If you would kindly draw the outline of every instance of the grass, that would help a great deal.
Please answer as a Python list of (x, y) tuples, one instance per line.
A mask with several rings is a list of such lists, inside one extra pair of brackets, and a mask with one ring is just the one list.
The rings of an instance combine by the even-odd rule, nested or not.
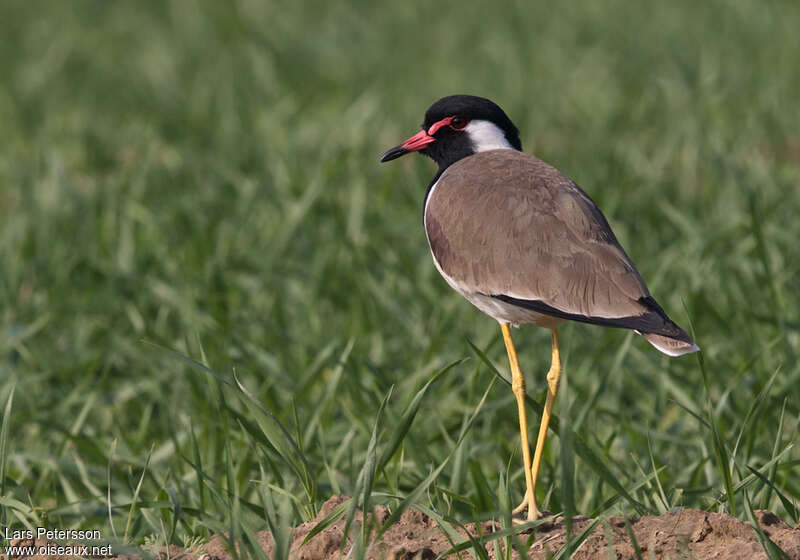
[[(768, 508), (797, 523), (800, 401), (800, 243), (800, 148), (798, 4), (791, 2), (577, 2), (557, 8), (512, 1), (501, 9), (470, 1), (447, 8), (437, 3), (238, 2), (4, 3), (0, 7), (0, 258), (0, 403), (6, 404), (0, 438), (0, 506), (5, 526), (98, 528), (117, 544), (194, 543), (224, 530), (255, 557), (254, 532), (269, 527), (286, 553), (290, 527), (313, 517), (330, 494), (347, 494), (355, 505), (386, 503), (398, 510), (418, 502), (449, 524), (502, 515), (496, 504), (519, 501), (523, 486), (514, 396), (498, 378), (508, 370), (497, 326), (448, 289), (431, 264), (420, 217), (424, 188), (433, 173), (431, 162), (410, 156), (393, 165), (378, 165), (379, 154), (415, 131), (425, 108), (442, 94), (476, 93), (497, 100), (521, 128), (524, 148), (569, 173), (599, 203), (657, 299), (678, 323), (691, 327), (704, 355), (669, 360), (632, 333), (573, 324), (560, 330), (568, 388), (559, 396), (538, 492), (543, 507), (594, 515), (656, 513), (680, 506), (731, 512), (746, 521), (754, 509)], [(515, 333), (532, 403), (543, 402), (549, 333), (528, 327)]]

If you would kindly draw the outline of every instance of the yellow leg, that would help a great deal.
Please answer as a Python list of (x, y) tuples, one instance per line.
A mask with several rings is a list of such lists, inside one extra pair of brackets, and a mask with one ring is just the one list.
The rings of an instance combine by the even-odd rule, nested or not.
[(539, 515), (535, 505), (533, 474), (531, 468), (530, 449), (527, 431), (527, 420), (525, 406), (525, 396), (526, 390), (524, 378), (520, 369), (509, 326), (506, 322), (500, 325), (508, 356), (512, 377), (512, 390), (517, 400), (521, 439), (522, 452), (526, 482), (526, 494), (522, 506), (514, 510), (515, 513), (522, 510), (526, 504), (534, 504), (528, 508), (528, 520), (536, 519)]
[(533, 460), (532, 472), (533, 488), (533, 502), (531, 502), (529, 509), (528, 518), (531, 519), (531, 510), (535, 510), (534, 519), (541, 516), (535, 502), (535, 488), (537, 480), (544, 446), (553, 406), (557, 395), (561, 370), (561, 366), (557, 332), (554, 328), (552, 331), (552, 346), (551, 365), (547, 375), (548, 390), (544, 407)]

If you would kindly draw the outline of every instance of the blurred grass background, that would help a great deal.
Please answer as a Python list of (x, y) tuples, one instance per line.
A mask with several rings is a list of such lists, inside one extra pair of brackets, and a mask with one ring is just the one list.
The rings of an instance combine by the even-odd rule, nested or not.
[[(0, 404), (7, 404), (0, 452), (3, 525), (96, 528), (127, 543), (200, 541), (219, 529), (243, 532), (308, 520), (330, 494), (363, 492), (358, 473), (397, 436), (400, 449), (375, 473), (372, 499), (395, 505), (454, 453), (417, 501), (450, 518), (469, 519), (496, 511), (506, 482), (516, 502), (524, 489), (514, 397), (504, 384), (495, 384), (458, 449), (454, 444), (495, 376), (467, 341), (482, 349), (503, 373), (507, 368), (497, 326), (445, 286), (431, 263), (421, 222), (422, 198), (434, 164), (416, 156), (382, 167), (379, 155), (417, 130), (425, 108), (444, 94), (473, 93), (498, 101), (522, 131), (523, 147), (574, 178), (599, 203), (657, 299), (678, 323), (692, 327), (704, 353), (709, 392), (697, 357), (667, 359), (634, 334), (575, 324), (561, 330), (568, 384), (557, 405), (558, 415), (607, 467), (606, 474), (551, 436), (539, 487), (540, 502), (551, 511), (637, 513), (608, 482), (611, 473), (645, 512), (684, 506), (741, 513), (751, 503), (797, 522), (799, 401), (800, 181), (800, 34), (800, 4), (788, 1), (641, 2), (487, 3), (269, 1), (193, 2), (0, 2)], [(549, 356), (549, 333), (528, 327), (515, 333), (531, 396), (541, 399)], [(224, 380), (238, 379), (284, 426), (299, 450), (247, 396), (166, 349), (205, 364)], [(463, 357), (428, 389), (410, 430), (400, 429), (412, 398), (437, 370)]]

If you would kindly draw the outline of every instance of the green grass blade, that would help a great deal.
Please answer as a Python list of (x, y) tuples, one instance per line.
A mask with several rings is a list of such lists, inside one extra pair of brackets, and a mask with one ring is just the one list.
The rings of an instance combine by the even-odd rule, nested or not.
[(711, 424), (704, 418), (699, 414), (680, 403), (676, 401), (672, 400), (670, 402), (674, 403), (685, 411), (693, 417), (703, 426), (711, 430)]
[(129, 509), (123, 536), (123, 544), (129, 544), (129, 534), (133, 520), (133, 516), (136, 510), (138, 498), (140, 493), (145, 476), (147, 472), (155, 445), (153, 443), (148, 454), (137, 485), (135, 489)]
[(721, 435), (718, 423), (711, 405), (710, 388), (710, 384), (707, 370), (706, 370), (703, 351), (696, 352), (702, 375), (706, 391), (706, 404), (708, 423), (710, 425), (712, 434), (712, 442), (718, 470), (722, 478), (728, 502), (729, 511), (734, 517), (736, 514), (736, 505), (735, 494), (733, 490), (733, 482), (732, 465), (730, 459), (730, 455)]
[(275, 503), (272, 493), (267, 482), (267, 477), (262, 464), (259, 464), (259, 468), (261, 477), (261, 495), (262, 505), (266, 514), (265, 519), (274, 543), (273, 556), (273, 560), (288, 560), (292, 538), (293, 531), (289, 528), (287, 516), (285, 512), (279, 516), (276, 510)]
[[(376, 416), (370, 440), (367, 451), (367, 458), (365, 462), (363, 471), (364, 489), (361, 504), (363, 514), (362, 533), (363, 540), (366, 544), (368, 538), (369, 525), (367, 517), (372, 511), (371, 504), (371, 499), (377, 464), (377, 441), (383, 413), (385, 407), (391, 397), (394, 388), (392, 385), (380, 405)], [(345, 535), (348, 533), (345, 529)]]
[[(513, 526), (511, 497), (508, 482), (510, 470), (510, 460), (505, 471), (499, 474), (498, 479), (497, 498), (498, 496), (497, 506), (501, 514), (500, 516), (501, 528), (509, 528)], [(509, 535), (503, 539), (503, 543), (505, 551), (505, 560), (511, 560), (512, 549), (514, 545), (512, 543), (512, 537)], [(502, 559), (499, 540), (495, 541), (496, 555)]]
[(483, 395), (468, 421), (455, 445), (439, 466), (435, 469), (406, 496), (395, 509), (378, 532), (377, 538), (380, 538), (387, 529), (399, 519), (402, 515), (429, 487), (438, 476), (451, 459), (473, 425), (484, 405), (489, 394), (494, 386), (496, 377), (492, 379)]
[[(343, 550), (349, 535), (350, 527), (355, 517), (356, 510), (361, 506), (363, 516), (362, 527), (362, 535), (358, 537), (363, 544), (366, 540), (363, 531), (367, 531), (367, 516), (369, 512), (369, 503), (371, 495), (371, 490), (374, 479), (376, 467), (376, 456), (377, 436), (383, 411), (393, 390), (392, 386), (384, 397), (379, 407), (373, 426), (364, 464), (358, 474), (354, 491), (355, 499), (351, 501), (347, 513), (342, 539), (340, 543), (340, 550)], [(359, 504), (359, 493), (361, 498)]]
[(113, 463), (118, 441), (118, 439), (114, 438), (111, 444), (111, 448), (109, 452), (107, 472), (107, 507), (109, 523), (114, 539), (118, 538), (117, 537), (116, 531), (113, 520), (112, 491), (112, 477)]
[(553, 522), (554, 517), (545, 517), (538, 520), (495, 531), (476, 538), (469, 535), (463, 540), (450, 549), (441, 553), (438, 558), (443, 558), (460, 551), (466, 550), (470, 548), (479, 549), (474, 545), (478, 544), (485, 551), (484, 545), (490, 542), (505, 538), (509, 536), (516, 536), (536, 528)]
[[(589, 517), (597, 517), (601, 515), (609, 509), (621, 499), (621, 494), (617, 494), (608, 499), (599, 507), (589, 513)], [(631, 493), (635, 493), (643, 487), (649, 484), (652, 479), (667, 467), (662, 466), (652, 472), (636, 483), (631, 486), (629, 490)]]
[(409, 430), (418, 411), (424, 396), (431, 385), (450, 370), (465, 361), (465, 359), (460, 359), (444, 367), (434, 374), (431, 378), (414, 396), (401, 417), (399, 422), (395, 426), (388, 444), (384, 449), (378, 461), (378, 470), (383, 470), (402, 442)]
[(313, 502), (315, 494), (315, 482), (311, 474), (308, 461), (289, 431), (285, 428), (276, 415), (263, 406), (247, 388), (243, 385), (234, 372), (234, 380), (241, 393), (243, 402), (254, 417), (261, 431), (281, 457), (292, 469), (303, 485), (309, 502)]
[[(762, 466), (759, 470), (762, 474), (773, 466), (778, 464), (782, 459), (790, 453), (794, 446), (791, 442), (776, 456)], [(733, 494), (736, 494), (745, 489), (758, 480), (758, 479), (753, 473), (738, 482), (732, 489)], [(720, 500), (730, 500), (728, 493), (725, 490), (720, 497)]]
[(791, 501), (765, 476), (755, 469), (748, 465), (748, 470), (765, 484), (778, 496), (781, 503), (796, 525), (798, 522), (798, 513), (797, 509)]
[[(451, 523), (436, 511), (422, 504), (415, 504), (415, 508), (435, 521), (445, 536), (452, 547), (456, 547), (456, 541), (461, 541), (461, 536)], [(457, 554), (460, 560), (461, 560), (461, 555), (459, 551)]]
[(766, 535), (758, 522), (754, 512), (746, 490), (743, 494), (743, 500), (746, 517), (756, 534), (758, 540), (767, 556), (771, 560), (790, 560), (789, 555), (779, 547)]
[[(788, 397), (785, 397), (782, 404), (781, 411), (777, 425), (776, 434), (771, 455), (773, 458), (778, 454), (782, 441), (786, 408), (788, 401)], [(765, 508), (766, 506), (767, 508), (770, 502), (772, 486), (771, 485), (767, 487), (764, 499)], [(770, 482), (774, 481), (777, 473), (777, 463), (770, 469), (769, 478)], [(793, 516), (795, 523), (799, 521), (796, 512)]]
[(602, 518), (598, 517), (589, 522), (583, 530), (577, 535), (565, 543), (554, 556), (552, 560), (560, 560), (563, 558), (571, 558), (571, 555), (577, 552), (586, 540), (594, 531), (598, 524), (602, 522)]
[[(2, 424), (0, 427), (0, 497), (4, 497), (6, 492), (6, 482), (9, 448), (9, 436), (10, 422), (15, 386), (12, 385), (4, 409)], [(0, 507), (0, 526), (6, 527), (7, 519), (4, 505)]]
[(343, 517), (350, 508), (354, 500), (352, 498), (346, 500), (337, 506), (327, 515), (316, 524), (306, 536), (302, 542), (301, 546), (305, 544), (315, 536), (320, 533)]
[(739, 445), (756, 412), (763, 403), (765, 402), (771, 388), (780, 371), (780, 367), (778, 366), (759, 392), (757, 396), (752, 400), (744, 419), (742, 422), (741, 427), (732, 451), (732, 457), (735, 457), (739, 447)]
[(663, 506), (661, 513), (666, 512), (670, 506), (657, 471), (656, 462), (649, 433), (648, 432), (647, 440), (648, 452), (655, 482), (658, 490), (660, 499)]
[(243, 527), (242, 531), (246, 539), (246, 547), (249, 552), (247, 558), (254, 560), (278, 560), (279, 556), (275, 555), (272, 559), (268, 557), (255, 533), (249, 527)]
[(643, 560), (640, 549), (635, 534), (631, 525), (627, 517), (624, 517), (625, 528), (630, 540), (633, 551), (637, 560)]

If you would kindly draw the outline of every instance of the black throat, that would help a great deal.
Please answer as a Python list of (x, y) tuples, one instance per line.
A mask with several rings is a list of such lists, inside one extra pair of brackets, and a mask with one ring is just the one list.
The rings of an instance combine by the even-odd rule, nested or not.
[(436, 134), (437, 140), (425, 148), (421, 153), (431, 158), (438, 164), (439, 168), (438, 174), (440, 174), (451, 165), (456, 162), (475, 153), (475, 149), (468, 134), (464, 132), (455, 131), (447, 129), (442, 129)]

